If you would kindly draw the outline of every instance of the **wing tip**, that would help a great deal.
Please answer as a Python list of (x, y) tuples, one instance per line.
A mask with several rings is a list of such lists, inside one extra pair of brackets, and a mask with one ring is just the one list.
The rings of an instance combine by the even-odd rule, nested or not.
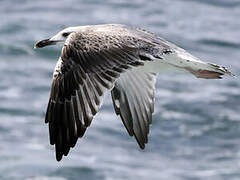
[(139, 142), (137, 139), (137, 142), (141, 150), (144, 150), (145, 148), (145, 142)]
[(63, 155), (56, 154), (56, 159), (59, 163), (62, 159), (62, 157)]

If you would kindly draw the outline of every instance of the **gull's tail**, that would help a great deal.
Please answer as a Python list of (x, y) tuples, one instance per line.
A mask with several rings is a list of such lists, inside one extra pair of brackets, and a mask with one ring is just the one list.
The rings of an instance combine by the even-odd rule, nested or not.
[(201, 62), (201, 68), (197, 68), (187, 67), (183, 68), (190, 72), (198, 78), (211, 79), (222, 79), (223, 74), (224, 75), (228, 75), (234, 77), (236, 76), (233, 74), (226, 68), (225, 67), (210, 63)]
[(170, 55), (168, 56), (168, 60), (167, 62), (172, 65), (177, 67), (182, 68), (196, 76), (197, 78), (212, 79), (221, 79), (223, 75), (228, 75), (234, 77), (236, 76), (233, 74), (226, 68), (225, 67), (210, 63), (204, 62), (200, 60), (188, 53), (184, 51), (185, 52), (177, 52), (176, 54)]

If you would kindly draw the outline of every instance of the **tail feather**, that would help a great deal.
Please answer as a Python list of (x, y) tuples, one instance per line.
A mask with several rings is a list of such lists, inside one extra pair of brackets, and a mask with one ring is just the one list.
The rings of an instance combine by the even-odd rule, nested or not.
[(215, 69), (219, 72), (220, 71), (223, 75), (226, 74), (233, 77), (237, 77), (235, 75), (231, 73), (228, 69), (222, 66), (216, 65), (218, 64), (208, 63), (211, 67)]
[(211, 63), (204, 62), (195, 57), (190, 54), (186, 52), (180, 51), (182, 52), (171, 53), (173, 54), (165, 55), (164, 58), (165, 58), (167, 63), (179, 68), (182, 68), (196, 76), (197, 78), (212, 79), (221, 79), (223, 75), (228, 75), (234, 77), (236, 76), (230, 72), (227, 68)]
[(235, 75), (233, 74), (227, 69), (225, 67), (216, 65), (217, 64), (206, 63), (206, 68), (197, 69), (189, 67), (185, 67), (185, 69), (194, 75), (198, 78), (211, 79), (222, 79), (222, 76), (226, 74), (230, 76), (235, 77)]

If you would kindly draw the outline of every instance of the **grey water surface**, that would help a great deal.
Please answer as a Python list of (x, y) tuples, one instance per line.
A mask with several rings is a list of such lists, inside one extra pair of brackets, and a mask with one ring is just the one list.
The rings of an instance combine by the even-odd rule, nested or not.
[(148, 142), (145, 150), (140, 150), (134, 138), (129, 137), (119, 117), (114, 114), (110, 95), (105, 95), (105, 102), (100, 112), (95, 118), (85, 135), (61, 162), (55, 161), (54, 147), (49, 144), (48, 133), (48, 127), (44, 122), (44, 117), (49, 94), (53, 70), (61, 50), (61, 46), (50, 47), (34, 50), (33, 46), (36, 41), (50, 37), (65, 27), (78, 25), (112, 23), (121, 23), (139, 27), (149, 30), (186, 49), (196, 56), (204, 60), (226, 66), (239, 77), (240, 67), (240, 0), (101, 0), (43, 0), (39, 1), (27, 0), (0, 0), (0, 180), (7, 180), (103, 180), (240, 180), (240, 79), (228, 77), (221, 80), (201, 80), (187, 74), (163, 74), (158, 77), (157, 83), (155, 111)]

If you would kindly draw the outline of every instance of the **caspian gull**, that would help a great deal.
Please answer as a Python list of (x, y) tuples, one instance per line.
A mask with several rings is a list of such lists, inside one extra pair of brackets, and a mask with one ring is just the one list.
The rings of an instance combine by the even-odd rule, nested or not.
[(155, 84), (157, 73), (169, 71), (182, 71), (189, 72), (198, 78), (213, 79), (221, 79), (223, 74), (227, 74), (233, 77), (232, 73), (222, 66), (201, 61), (184, 50), (152, 33), (141, 29), (118, 24), (107, 24), (105, 25), (98, 25), (71, 27), (64, 29), (51, 38), (37, 42), (34, 48), (41, 48), (50, 45), (54, 45), (59, 42), (64, 42), (61, 55), (56, 65), (53, 75), (53, 79), (49, 101), (46, 114), (45, 122), (49, 124), (50, 144), (55, 145), (56, 155), (56, 159), (60, 161), (63, 155), (67, 155), (71, 147), (74, 147), (78, 138), (83, 136), (86, 130), (90, 125), (93, 118), (100, 109), (105, 91), (111, 91), (112, 99), (116, 114), (120, 116), (130, 136), (135, 136), (139, 146), (143, 149), (148, 141), (149, 126), (152, 121), (152, 114), (154, 111), (154, 98)]

